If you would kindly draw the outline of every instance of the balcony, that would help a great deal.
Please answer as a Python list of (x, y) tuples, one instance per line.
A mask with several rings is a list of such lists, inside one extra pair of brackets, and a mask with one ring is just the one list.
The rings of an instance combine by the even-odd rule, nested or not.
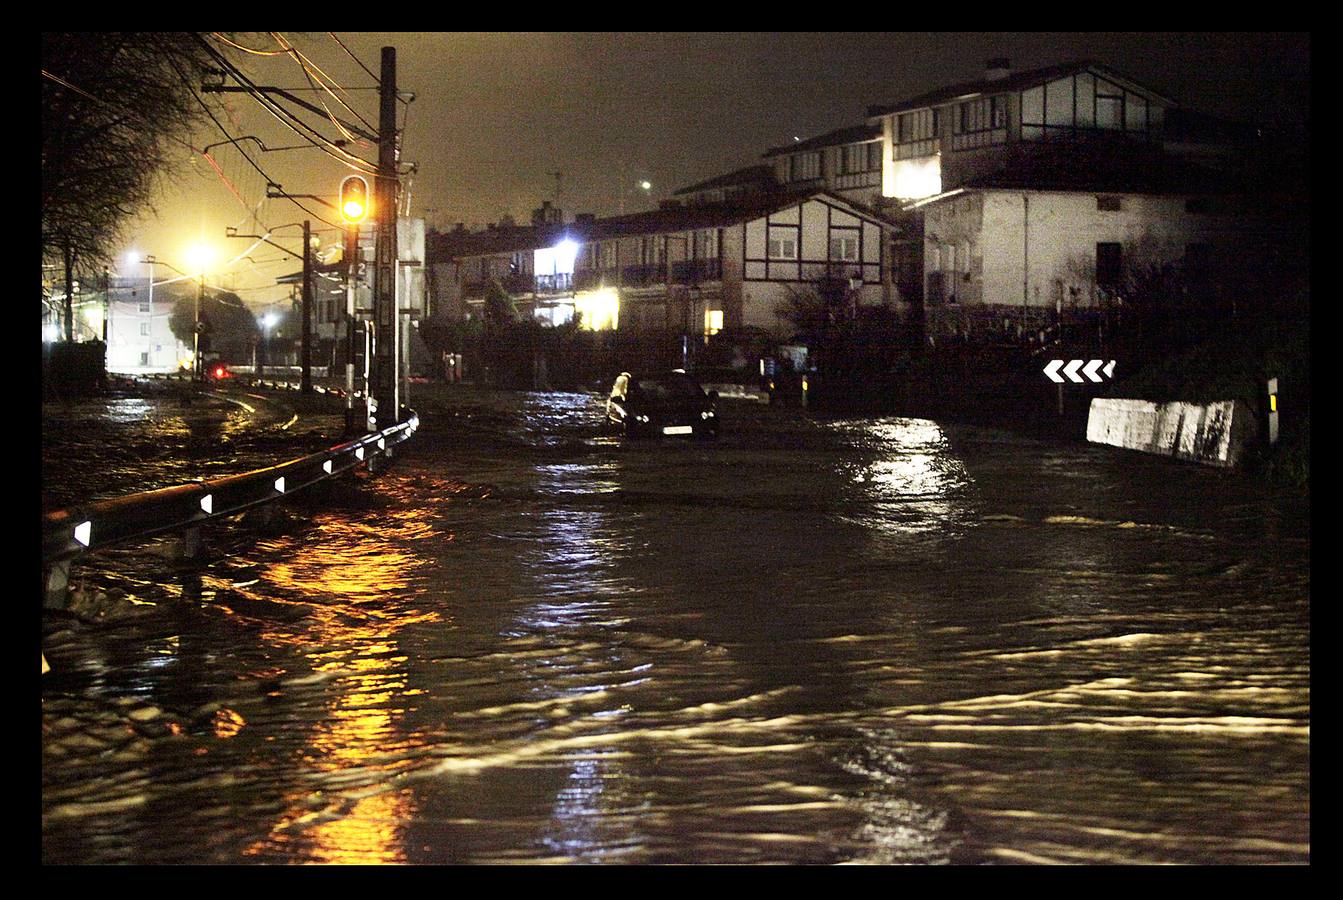
[(534, 291), (535, 286), (531, 276), (521, 273), (511, 273), (498, 280), (508, 294), (513, 295), (528, 294)]
[[(594, 290), (601, 287), (605, 272), (601, 270), (587, 269), (575, 272), (573, 276), (574, 289), (578, 291)], [(616, 279), (612, 276), (607, 280), (613, 283)]]
[(621, 276), (622, 285), (630, 287), (648, 287), (666, 283), (667, 277), (667, 269), (665, 264), (660, 263), (625, 267), (622, 271)]
[(671, 281), (676, 284), (693, 284), (721, 280), (722, 274), (721, 260), (717, 258), (679, 261), (672, 264), (671, 275)]

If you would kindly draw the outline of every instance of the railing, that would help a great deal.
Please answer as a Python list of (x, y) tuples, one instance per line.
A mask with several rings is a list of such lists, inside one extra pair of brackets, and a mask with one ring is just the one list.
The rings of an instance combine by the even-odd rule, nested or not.
[(672, 263), (671, 282), (678, 284), (692, 284), (720, 280), (722, 276), (721, 260), (717, 258), (685, 260)]
[[(588, 290), (595, 289), (601, 286), (604, 274), (607, 274), (603, 270), (589, 269), (574, 272), (573, 281), (575, 290)], [(610, 280), (614, 282), (614, 276)]]
[(411, 437), (419, 425), (418, 415), (411, 410), (406, 421), (310, 455), (256, 471), (129, 495), (72, 507), (43, 515), (42, 561), (45, 567), (69, 562), (78, 556), (134, 540), (191, 529), (295, 493), (318, 482), (333, 478), (370, 462), (378, 456), (390, 456), (391, 448)]
[(666, 283), (667, 269), (665, 264), (660, 263), (624, 267), (622, 271), (622, 284), (631, 287), (646, 287)]

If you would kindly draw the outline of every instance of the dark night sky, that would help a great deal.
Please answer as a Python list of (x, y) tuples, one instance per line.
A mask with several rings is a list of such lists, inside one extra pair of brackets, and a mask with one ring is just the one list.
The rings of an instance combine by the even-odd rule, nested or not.
[[(340, 38), (376, 72), (382, 45), (397, 46), (399, 86), (418, 95), (410, 107), (403, 159), (421, 165), (411, 189), (414, 212), (444, 226), (490, 222), (508, 213), (525, 222), (531, 209), (555, 195), (554, 171), (564, 172), (562, 206), (569, 212), (615, 213), (623, 170), (627, 210), (650, 207), (677, 187), (756, 161), (765, 149), (863, 120), (866, 107), (982, 75), (984, 60), (1005, 55), (1017, 71), (1086, 57), (1100, 61), (1196, 110), (1265, 123), (1304, 124), (1308, 116), (1309, 36), (1304, 34), (929, 33), (645, 34), (562, 34), (342, 33)], [(224, 225), (237, 224), (247, 213), (207, 165), (197, 161), (191, 175), (165, 193), (157, 221), (150, 217), (130, 232), (135, 249), (173, 260), (197, 236), (212, 240), (231, 257), (244, 247), (222, 238)], [(263, 155), (260, 164), (291, 192), (334, 192), (342, 167), (314, 150)], [(372, 82), (324, 32), (290, 38), (345, 87), (368, 86)], [(257, 133), (272, 146), (296, 142), (248, 97), (231, 97), (233, 133)], [(258, 82), (288, 86), (304, 83), (298, 66), (285, 57), (248, 57), (250, 71)], [(263, 301), (285, 293), (262, 289), (266, 276), (289, 270), (279, 261), (237, 271), (233, 282), (249, 301)], [(264, 186), (228, 148), (216, 156), (250, 204), (262, 195)], [(259, 218), (272, 227), (304, 216), (283, 200), (264, 204)], [(355, 106), (376, 123), (376, 93), (357, 92)], [(251, 254), (255, 261), (281, 255), (264, 247)], [(633, 187), (644, 178), (654, 184), (650, 197)], [(267, 48), (269, 38), (253, 34), (251, 45)], [(216, 132), (197, 145), (221, 139)]]

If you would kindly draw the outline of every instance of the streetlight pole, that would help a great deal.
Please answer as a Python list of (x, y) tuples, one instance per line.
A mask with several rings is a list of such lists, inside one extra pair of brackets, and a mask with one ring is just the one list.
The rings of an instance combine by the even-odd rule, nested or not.
[(195, 304), (193, 336), (193, 381), (200, 382), (202, 369), (200, 356), (199, 341), (201, 329), (200, 311), (204, 296), (205, 284), (205, 276), (203, 270), (199, 277), (199, 286)]
[(303, 240), (303, 264), (301, 350), (301, 393), (310, 395), (313, 391), (311, 380), (311, 346), (312, 266), (311, 227), (309, 219), (303, 222), (304, 229)]

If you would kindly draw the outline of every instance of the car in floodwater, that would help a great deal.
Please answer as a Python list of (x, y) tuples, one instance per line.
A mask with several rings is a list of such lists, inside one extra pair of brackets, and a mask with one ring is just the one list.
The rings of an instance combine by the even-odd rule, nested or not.
[(669, 373), (637, 376), (623, 371), (615, 380), (606, 403), (606, 426), (629, 437), (689, 436), (698, 437), (717, 437), (719, 429), (716, 391), (705, 392), (697, 381), (682, 370), (675, 370)]

